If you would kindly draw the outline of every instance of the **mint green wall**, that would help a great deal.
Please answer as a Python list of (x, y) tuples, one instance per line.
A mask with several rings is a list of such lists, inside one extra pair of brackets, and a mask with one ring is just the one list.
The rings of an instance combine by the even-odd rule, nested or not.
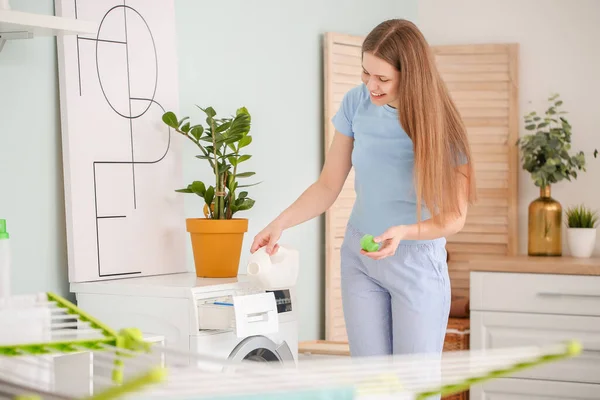
[[(213, 105), (220, 114), (232, 114), (239, 105), (247, 105), (253, 116), (254, 142), (248, 151), (254, 156), (248, 163), (263, 183), (250, 191), (257, 203), (254, 209), (244, 215), (252, 220), (244, 246), (243, 264), (253, 236), (259, 229), (299, 195), (318, 175), (322, 162), (322, 62), (321, 35), (327, 31), (364, 35), (381, 20), (396, 17), (417, 18), (417, 0), (330, 0), (322, 2), (311, 0), (294, 2), (270, 0), (255, 1), (233, 0), (209, 2), (194, 0), (175, 0), (178, 26), (179, 83), (182, 112), (197, 116), (194, 105)], [(7, 218), (12, 239), (13, 260), (12, 285), (15, 293), (51, 290), (66, 295), (68, 291), (57, 74), (55, 38), (36, 38), (32, 40), (7, 43), (0, 55), (0, 218)], [(317, 219), (288, 231), (281, 241), (299, 248), (303, 264), (298, 284), (301, 340), (319, 338), (323, 333), (323, 250), (322, 221)], [(53, 14), (53, 2), (49, 0), (11, 0), (12, 9)], [(193, 157), (194, 150), (186, 146), (185, 179), (208, 178), (204, 164)], [(198, 215), (200, 204), (192, 198), (186, 198), (186, 213), (190, 216)]]
[[(68, 291), (64, 204), (62, 181), (62, 165), (57, 70), (56, 42), (55, 38), (36, 38), (32, 40), (8, 41), (0, 55), (0, 218), (6, 218), (11, 239), (12, 251), (12, 285), (14, 293), (25, 293), (50, 290), (66, 295)], [(48, 0), (11, 0), (11, 7), (16, 10), (50, 14), (54, 13), (53, 1)]]

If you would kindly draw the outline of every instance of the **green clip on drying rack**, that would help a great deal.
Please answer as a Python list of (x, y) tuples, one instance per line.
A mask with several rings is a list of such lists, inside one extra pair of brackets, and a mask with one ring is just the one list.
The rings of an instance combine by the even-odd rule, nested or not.
[[(50, 323), (46, 332), (34, 341), (26, 334), (11, 344), (0, 342), (0, 394), (10, 393), (13, 400), (40, 400), (47, 397), (69, 400), (79, 398), (90, 400), (139, 399), (153, 398), (160, 399), (232, 400), (361, 399), (387, 399), (392, 395), (397, 399), (425, 400), (429, 395), (458, 393), (476, 384), (517, 373), (543, 364), (577, 356), (582, 350), (581, 344), (573, 341), (550, 346), (445, 352), (442, 356), (412, 355), (358, 359), (341, 358), (329, 361), (313, 360), (302, 361), (296, 369), (270, 363), (236, 362), (219, 359), (208, 355), (187, 353), (144, 342), (138, 329), (129, 329), (115, 331), (59, 296), (49, 293), (41, 296), (13, 297), (0, 301), (0, 326), (7, 326), (26, 311), (37, 310), (48, 311)], [(3, 378), (9, 375), (1, 371), (5, 361), (59, 354), (82, 352), (93, 353), (94, 362), (104, 362), (110, 376), (102, 377), (94, 375), (94, 381), (104, 378), (94, 393), (83, 396), (72, 393), (45, 393), (36, 382)], [(171, 361), (164, 367), (164, 355), (179, 357), (181, 362)], [(29, 324), (30, 330), (44, 333), (36, 324)]]
[[(82, 352), (102, 352), (114, 349), (112, 377), (115, 387), (107, 392), (113, 399), (143, 385), (153, 383), (165, 377), (163, 368), (153, 367), (131, 382), (123, 383), (123, 373), (124, 359), (134, 354), (151, 352), (151, 344), (143, 341), (141, 332), (135, 328), (122, 330), (117, 332), (83, 311), (67, 300), (53, 293), (46, 293), (37, 295), (14, 296), (2, 300), (0, 304), (0, 326), (9, 327), (12, 332), (11, 343), (5, 343), (6, 339), (0, 336), (0, 357), (9, 357), (16, 360), (22, 357), (31, 358)], [(38, 397), (21, 395), (15, 395), (15, 399), (33, 399)]]

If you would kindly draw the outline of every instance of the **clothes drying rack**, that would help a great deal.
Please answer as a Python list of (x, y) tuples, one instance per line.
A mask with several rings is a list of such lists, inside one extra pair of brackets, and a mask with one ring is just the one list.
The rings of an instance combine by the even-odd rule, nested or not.
[[(65, 299), (53, 293), (14, 296), (0, 300), (0, 398), (15, 400), (69, 400), (76, 399), (99, 400), (134, 399), (256, 400), (335, 399), (392, 399), (420, 400), (436, 394), (447, 395), (457, 393), (488, 380), (511, 375), (542, 364), (577, 356), (583, 350), (577, 341), (544, 346), (447, 352), (439, 356), (423, 354), (380, 357), (305, 360), (293, 367), (250, 361), (235, 362), (200, 354), (189, 353), (144, 341), (140, 331), (134, 328), (115, 331)], [(53, 357), (75, 354), (89, 354), (93, 362), (88, 393), (59, 389), (55, 386)]]

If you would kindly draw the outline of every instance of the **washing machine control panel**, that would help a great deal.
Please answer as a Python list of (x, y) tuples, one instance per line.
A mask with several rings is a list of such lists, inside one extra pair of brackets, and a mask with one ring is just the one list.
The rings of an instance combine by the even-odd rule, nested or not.
[(293, 311), (292, 310), (292, 298), (291, 293), (289, 289), (285, 289), (281, 290), (267, 290), (266, 293), (273, 293), (275, 298), (275, 302), (277, 306), (277, 311), (279, 314)]

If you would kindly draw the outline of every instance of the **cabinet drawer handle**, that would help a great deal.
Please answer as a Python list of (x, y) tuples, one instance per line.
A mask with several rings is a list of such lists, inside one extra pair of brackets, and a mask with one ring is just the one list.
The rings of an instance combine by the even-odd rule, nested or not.
[(600, 292), (599, 294), (587, 293), (571, 293), (549, 292), (539, 292), (538, 294), (539, 296), (550, 297), (581, 297), (596, 298), (600, 298)]

